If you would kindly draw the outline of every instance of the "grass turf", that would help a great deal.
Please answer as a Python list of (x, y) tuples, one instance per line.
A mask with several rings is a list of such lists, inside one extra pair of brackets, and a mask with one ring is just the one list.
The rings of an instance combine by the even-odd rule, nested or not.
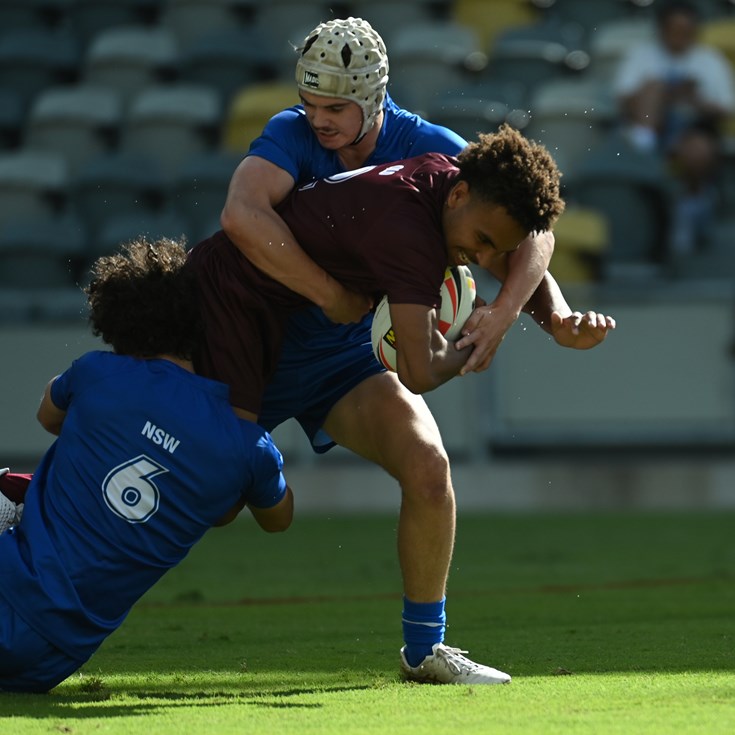
[(735, 732), (735, 611), (733, 514), (460, 516), (448, 598), (448, 643), (469, 648), (472, 656), (512, 673), (514, 682), (505, 687), (434, 687), (402, 684), (397, 678), (397, 651), (400, 646), (400, 581), (395, 552), (395, 518), (380, 517), (299, 518), (287, 534), (268, 537), (248, 519), (209, 533), (179, 568), (172, 571), (142, 601), (81, 672), (45, 696), (0, 694), (0, 732), (27, 735), (39, 733), (300, 733), (441, 733), (454, 729), (474, 733), (715, 733)]

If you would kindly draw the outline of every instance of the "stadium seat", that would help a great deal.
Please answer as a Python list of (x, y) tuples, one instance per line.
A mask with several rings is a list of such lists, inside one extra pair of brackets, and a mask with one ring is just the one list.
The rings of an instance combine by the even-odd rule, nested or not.
[(451, 97), (464, 95), (487, 101), (497, 101), (505, 105), (512, 110), (526, 105), (527, 91), (526, 86), (517, 81), (504, 79), (493, 79), (488, 73), (469, 78), (461, 87), (448, 91), (447, 96)]
[(563, 180), (565, 193), (568, 202), (598, 211), (607, 218), (610, 236), (610, 243), (603, 265), (603, 274), (610, 279), (633, 276), (649, 277), (658, 271), (665, 257), (668, 225), (670, 221), (671, 183), (661, 159), (653, 154), (647, 155), (633, 148), (618, 134), (610, 134), (607, 139), (583, 158), (573, 174)]
[(433, 20), (432, 5), (426, 0), (405, 0), (399, 3), (392, 0), (357, 0), (351, 4), (351, 14), (367, 20), (383, 39), (385, 43), (390, 58), (394, 36), (402, 29), (412, 25), (429, 23)]
[(145, 212), (141, 210), (137, 212), (115, 215), (105, 222), (97, 236), (89, 241), (87, 251), (87, 258), (90, 263), (99, 256), (114, 253), (119, 249), (120, 245), (143, 236), (152, 241), (162, 238), (179, 239), (183, 237), (188, 239), (188, 232), (189, 226), (186, 220), (169, 210), (158, 213)]
[(143, 91), (132, 100), (129, 113), (123, 125), (122, 146), (124, 150), (148, 155), (157, 161), (167, 176), (174, 176), (182, 163), (195, 154), (215, 149), (219, 145), (221, 106), (217, 91), (206, 86), (181, 84), (168, 86), (151, 87)]
[(702, 43), (709, 45), (719, 50), (723, 55), (727, 57), (731, 65), (735, 65), (735, 17), (722, 17), (704, 24), (701, 31), (700, 39)]
[(530, 120), (523, 133), (545, 145), (553, 155), (562, 173), (571, 175), (580, 161), (605, 140), (617, 119), (616, 105), (602, 86), (582, 81), (559, 80), (546, 83), (536, 90), (529, 103)]
[(404, 28), (394, 37), (390, 54), (392, 88), (403, 105), (417, 112), (425, 112), (437, 98), (446, 95), (449, 90), (461, 88), (468, 80), (470, 69), (475, 70), (485, 65), (487, 59), (480, 49), (479, 41), (473, 30), (457, 24), (430, 23)]
[(161, 23), (172, 32), (183, 49), (200, 37), (221, 31), (242, 28), (251, 24), (254, 9), (258, 3), (254, 0), (167, 0), (161, 14)]
[(1, 0), (0, 5), (0, 29), (32, 29), (49, 25), (48, 16), (59, 9), (59, 6), (64, 4), (64, 0)]
[(116, 152), (89, 160), (72, 178), (70, 185), (71, 205), (80, 217), (84, 218), (92, 237), (98, 234), (103, 223), (114, 216), (142, 211), (153, 213), (164, 210), (167, 200), (167, 182), (160, 168), (150, 156)]
[(165, 0), (69, 0), (67, 14), (74, 32), (88, 45), (95, 37), (111, 28), (125, 26), (152, 25), (156, 23)]
[(489, 56), (487, 68), (482, 74), (497, 80), (508, 80), (523, 84), (529, 95), (547, 83), (581, 72), (585, 69), (589, 61), (588, 55), (580, 49), (571, 49), (560, 41), (544, 38), (522, 37), (514, 35), (505, 35), (496, 39)]
[(486, 133), (496, 131), (501, 124), (506, 121), (511, 110), (504, 102), (468, 96), (464, 94), (460, 96), (448, 96), (441, 98), (436, 98), (427, 109), (427, 119), (432, 122), (449, 128), (469, 141), (475, 140), (479, 132)]
[(102, 32), (93, 39), (84, 60), (83, 78), (86, 83), (93, 85), (107, 86), (119, 92), (126, 103), (141, 90), (148, 86), (169, 81), (175, 76), (178, 63), (178, 48), (176, 39), (170, 31), (162, 27), (131, 26), (131, 27), (112, 28)]
[(491, 50), (495, 39), (506, 30), (532, 24), (539, 19), (539, 11), (527, 0), (495, 0), (492, 4), (492, 10), (488, 8), (487, 0), (455, 0), (452, 13), (453, 21), (475, 30), (482, 48), (487, 51)]
[(297, 0), (271, 0), (267, 3), (259, 3), (253, 27), (272, 56), (276, 78), (280, 81), (293, 82), (296, 60), (295, 50), (301, 46), (306, 36), (320, 23), (334, 18), (334, 14), (326, 3), (316, 1), (304, 2)]
[(256, 30), (262, 37), (265, 43), (276, 47), (283, 46), (285, 42), (300, 43), (304, 37), (295, 38), (293, 32), (298, 29), (306, 28), (307, 32), (320, 23), (331, 19), (335, 16), (330, 10), (329, 3), (319, 0), (268, 0), (268, 2), (257, 4), (254, 25)]
[(252, 140), (260, 135), (264, 126), (272, 116), (284, 109), (299, 103), (298, 90), (294, 82), (252, 84), (234, 97), (226, 114), (223, 136), (223, 144), (225, 149), (231, 152), (245, 154)]
[(219, 228), (219, 217), (225, 202), (230, 180), (236, 168), (242, 159), (242, 155), (223, 152), (214, 152), (209, 154), (198, 155), (184, 162), (174, 183), (171, 191), (174, 208), (183, 216), (187, 218), (193, 240), (197, 241), (210, 235)]
[(40, 28), (33, 29), (3, 30), (0, 39), (0, 87), (10, 88), (20, 94), (24, 104), (28, 105), (39, 92), (49, 86), (73, 82), (78, 76), (81, 54), (79, 45), (75, 37), (67, 32)]
[(32, 323), (54, 324), (59, 323), (67, 324), (81, 322), (87, 318), (86, 297), (81, 287), (73, 286), (59, 286), (44, 288), (0, 288), (0, 324), (10, 324), (20, 326)]
[(180, 59), (180, 78), (182, 82), (206, 85), (218, 90), (224, 105), (227, 105), (236, 92), (251, 84), (272, 78), (276, 75), (274, 54), (262, 40), (261, 36), (253, 28), (247, 29), (229, 29), (200, 37), (194, 40), (182, 51)]
[(10, 218), (0, 225), (0, 287), (31, 288), (42, 288), (66, 286), (76, 286), (80, 261), (85, 251), (86, 235), (83, 223), (78, 219), (68, 214), (54, 215)]
[(0, 225), (0, 322), (17, 323), (32, 321), (64, 321), (81, 320), (85, 311), (85, 297), (78, 284), (81, 276), (86, 237), (83, 223), (72, 216), (34, 215), (29, 217), (12, 218)]
[(605, 23), (620, 19), (621, 15), (627, 11), (635, 12), (643, 4), (634, 0), (553, 0), (545, 4), (549, 7), (544, 11), (548, 16), (563, 20), (570, 20), (581, 24), (588, 33), (593, 32)]
[(58, 213), (63, 210), (67, 200), (67, 190), (69, 178), (68, 166), (63, 156), (56, 153), (36, 151), (29, 151), (21, 150), (0, 154), (0, 226), (10, 219), (26, 216), (36, 216), (41, 217)]
[(508, 28), (502, 31), (497, 37), (499, 39), (555, 41), (570, 49), (586, 49), (588, 41), (584, 27), (578, 21), (551, 16), (540, 16), (535, 22)]
[(555, 279), (561, 283), (584, 283), (598, 280), (602, 261), (609, 246), (609, 226), (606, 218), (598, 211), (572, 205), (565, 209), (554, 227), (555, 245), (550, 270)]
[(724, 20), (727, 16), (732, 14), (733, 10), (733, 2), (730, 0), (689, 0), (698, 10), (702, 19), (706, 21), (716, 20), (720, 19)]
[(589, 46), (590, 50), (590, 74), (599, 85), (607, 85), (612, 81), (623, 58), (631, 47), (655, 38), (655, 25), (650, 19), (642, 18), (612, 20), (602, 24), (590, 38)]
[(18, 92), (12, 89), (0, 88), (0, 150), (9, 150), (17, 147), (21, 141), (21, 134), (25, 120), (23, 98)]
[(58, 152), (66, 158), (72, 174), (85, 161), (115, 147), (122, 118), (122, 97), (115, 91), (105, 87), (81, 85), (68, 87), (55, 87), (40, 92), (30, 110), (26, 124), (24, 141), (26, 148)]

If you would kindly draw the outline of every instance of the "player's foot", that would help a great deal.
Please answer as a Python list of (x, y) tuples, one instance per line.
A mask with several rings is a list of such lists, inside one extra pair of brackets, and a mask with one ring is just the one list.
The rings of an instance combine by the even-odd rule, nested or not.
[(433, 654), (428, 656), (416, 667), (411, 667), (406, 660), (403, 647), (400, 651), (402, 676), (405, 680), (423, 683), (452, 684), (475, 684), (484, 685), (509, 683), (512, 679), (509, 675), (491, 667), (476, 663), (465, 657), (466, 651), (446, 646), (442, 642), (433, 645)]

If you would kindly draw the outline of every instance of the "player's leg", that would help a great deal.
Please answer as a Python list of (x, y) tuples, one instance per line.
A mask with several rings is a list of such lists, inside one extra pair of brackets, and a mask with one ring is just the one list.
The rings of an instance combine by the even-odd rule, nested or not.
[(323, 428), (340, 444), (386, 469), (400, 484), (402, 495), (398, 532), (399, 559), (404, 583), (403, 627), (406, 644), (401, 652), (401, 665), (405, 677), (413, 680), (443, 683), (496, 684), (511, 681), (509, 676), (493, 668), (477, 664), (463, 656), (465, 652), (443, 645), (445, 588), (454, 541), (455, 521), (455, 504), (449, 464), (436, 423), (423, 399), (404, 388), (394, 373), (379, 373), (361, 382), (335, 404), (328, 415)]
[(455, 507), (448, 460), (435, 421), (423, 399), (405, 390), (393, 373), (379, 373), (362, 382), (336, 403), (328, 415), (324, 425), (326, 432), (340, 445), (381, 466), (399, 482), (402, 494), (398, 533), (398, 551), (406, 596), (417, 602), (435, 602), (444, 596), (448, 572), (454, 541)]
[(45, 639), (23, 620), (6, 600), (0, 598), (0, 691), (45, 693), (78, 670), (86, 661), (75, 660)]

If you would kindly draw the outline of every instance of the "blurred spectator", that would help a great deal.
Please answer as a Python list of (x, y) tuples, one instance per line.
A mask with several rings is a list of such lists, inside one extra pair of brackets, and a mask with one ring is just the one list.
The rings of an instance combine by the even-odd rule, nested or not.
[(699, 43), (700, 17), (697, 7), (686, 0), (673, 0), (662, 5), (657, 15), (657, 38), (632, 47), (621, 63), (614, 81), (614, 92), (619, 102), (628, 138), (637, 149), (659, 152), (668, 159), (676, 187), (669, 250), (674, 255), (685, 254), (704, 244), (714, 216), (717, 200), (714, 182), (720, 153), (720, 128), (724, 119), (735, 110), (735, 91), (732, 71), (727, 60), (718, 50)]

